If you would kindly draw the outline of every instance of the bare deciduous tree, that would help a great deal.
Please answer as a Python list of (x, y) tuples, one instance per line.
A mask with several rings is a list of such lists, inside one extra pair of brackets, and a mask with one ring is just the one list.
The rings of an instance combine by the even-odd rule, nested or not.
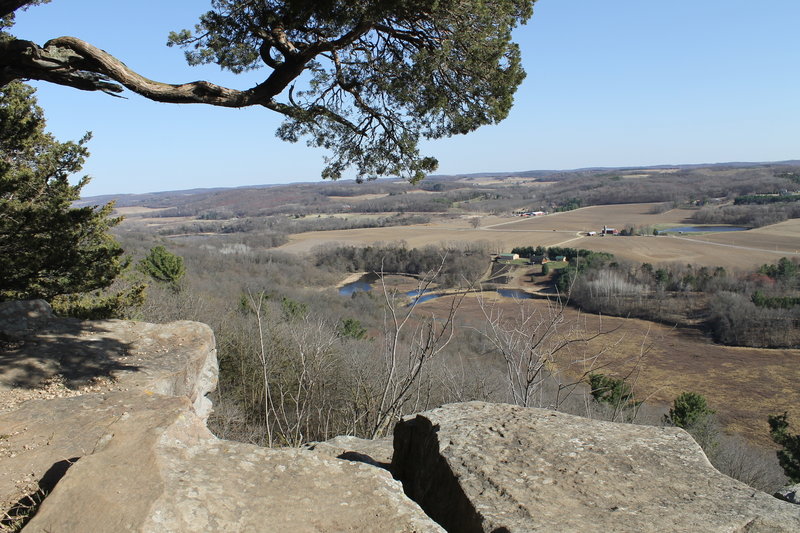
[(568, 353), (567, 347), (587, 344), (598, 337), (611, 334), (615, 329), (604, 331), (588, 332), (577, 322), (569, 323), (564, 316), (565, 304), (560, 301), (549, 301), (545, 311), (518, 300), (515, 315), (509, 316), (502, 306), (479, 297), (478, 302), (485, 319), (483, 334), (505, 363), (506, 383), (510, 400), (517, 405), (558, 408), (586, 378), (589, 374), (603, 366), (598, 362), (605, 349), (590, 354), (580, 353)]
[(445, 253), (437, 270), (421, 279), (413, 301), (409, 304), (402, 303), (396, 291), (392, 291), (387, 287), (382, 273), (380, 278), (386, 307), (384, 320), (385, 340), (383, 355), (383, 373), (380, 379), (380, 392), (370, 433), (372, 438), (384, 434), (392, 423), (397, 420), (410, 402), (415, 411), (426, 396), (420, 387), (420, 377), (432, 359), (442, 352), (454, 336), (454, 318), (466, 292), (453, 297), (445, 318), (438, 318), (432, 314), (422, 320), (414, 315), (421, 297), (427, 292), (444, 268), (447, 257)]

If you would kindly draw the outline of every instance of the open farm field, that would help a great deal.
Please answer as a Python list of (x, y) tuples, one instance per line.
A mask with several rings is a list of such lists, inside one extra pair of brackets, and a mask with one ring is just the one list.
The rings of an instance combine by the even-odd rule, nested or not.
[(536, 187), (552, 184), (554, 182), (536, 178), (517, 176), (513, 176), (509, 177), (466, 177), (455, 180), (459, 182), (485, 186), (492, 185), (512, 186), (522, 185)]
[(196, 216), (155, 217), (144, 216), (133, 217), (123, 220), (123, 227), (127, 226), (132, 227), (139, 225), (143, 225), (151, 229), (157, 230), (169, 227), (176, 226), (197, 220)]
[(675, 209), (662, 214), (649, 214), (655, 205), (648, 203), (590, 207), (567, 212), (532, 218), (486, 216), (481, 218), (481, 227), (471, 228), (469, 218), (437, 219), (428, 224), (388, 228), (375, 228), (305, 233), (290, 236), (290, 240), (281, 250), (294, 253), (306, 253), (316, 246), (329, 243), (340, 243), (344, 245), (367, 245), (378, 242), (406, 241), (411, 248), (454, 241), (490, 241), (498, 251), (509, 250), (516, 246), (536, 245), (551, 246), (574, 246), (573, 242), (580, 237), (577, 232), (600, 229), (605, 225), (622, 228), (627, 224), (635, 225), (676, 224), (686, 223), (691, 211)]
[(332, 243), (357, 246), (401, 241), (405, 241), (409, 247), (419, 247), (457, 241), (489, 241), (494, 251), (507, 251), (516, 246), (568, 246), (612, 253), (621, 259), (654, 264), (673, 262), (731, 269), (750, 269), (796, 253), (800, 248), (800, 220), (791, 220), (771, 226), (740, 232), (730, 232), (695, 236), (642, 236), (632, 237), (610, 236), (584, 236), (585, 231), (599, 231), (604, 225), (620, 229), (629, 226), (683, 225), (690, 224), (691, 209), (675, 209), (659, 214), (651, 213), (655, 203), (596, 206), (531, 218), (485, 216), (481, 218), (481, 227), (471, 228), (468, 217), (458, 218), (438, 218), (427, 224), (405, 226), (302, 233), (290, 236), (290, 241), (279, 249), (293, 253), (306, 253), (316, 246)]
[(466, 220), (459, 220), (399, 227), (372, 228), (334, 231), (321, 231), (290, 235), (288, 243), (280, 247), (279, 250), (294, 253), (307, 253), (316, 246), (330, 244), (364, 246), (379, 242), (387, 243), (401, 241), (405, 241), (409, 247), (414, 248), (453, 242), (471, 242), (486, 241), (491, 243), (491, 248), (499, 252), (517, 246), (529, 244), (533, 238), (536, 244), (542, 244), (546, 246), (555, 246), (570, 242), (576, 237), (575, 232), (571, 231), (561, 232), (549, 230), (545, 232), (530, 230), (519, 232), (494, 231), (471, 228)]
[(144, 216), (149, 214), (156, 213), (165, 210), (169, 208), (153, 208), (141, 206), (131, 206), (127, 207), (114, 207), (114, 216)]
[(800, 219), (791, 219), (780, 223), (750, 230), (743, 232), (732, 232), (709, 234), (692, 237), (683, 236), (683, 240), (693, 240), (752, 249), (757, 250), (772, 250), (779, 254), (787, 256), (800, 253)]
[(336, 196), (330, 195), (326, 197), (331, 201), (348, 203), (366, 200), (372, 200), (386, 197), (389, 193), (377, 193), (375, 194), (366, 194), (351, 196)]
[(773, 263), (788, 253), (762, 247), (759, 239), (751, 237), (750, 246), (745, 248), (722, 245), (702, 241), (698, 238), (670, 237), (666, 236), (652, 237), (641, 236), (635, 237), (581, 237), (568, 245), (572, 247), (612, 253), (618, 258), (638, 262), (645, 262), (653, 264), (670, 263), (691, 264), (712, 267), (721, 266), (729, 270), (751, 270), (765, 263)]
[(644, 226), (662, 224), (688, 224), (693, 211), (688, 209), (674, 209), (661, 213), (655, 214), (650, 212), (659, 204), (646, 203), (642, 204), (625, 204), (594, 206), (558, 213), (553, 213), (542, 217), (522, 218), (503, 226), (504, 229), (517, 231), (522, 230), (545, 230), (600, 231), (604, 226), (621, 229), (627, 226)]
[[(343, 213), (334, 213), (322, 215), (326, 218), (337, 218), (351, 220), (373, 220), (394, 215), (394, 212), (381, 212), (371, 213), (345, 212)], [(305, 215), (298, 218), (298, 220), (313, 220), (320, 217), (317, 215)]]
[[(697, 330), (686, 328), (675, 328), (643, 320), (618, 318), (584, 314), (568, 307), (561, 330), (580, 325), (588, 333), (615, 330), (584, 347), (563, 355), (564, 362), (578, 360), (585, 356), (603, 353), (592, 365), (573, 365), (575, 375), (592, 368), (599, 372), (623, 377), (629, 374), (634, 366), (639, 365), (629, 378), (635, 385), (635, 396), (653, 405), (661, 405), (666, 409), (675, 397), (684, 392), (696, 392), (704, 395), (727, 432), (739, 435), (759, 446), (772, 446), (768, 433), (767, 416), (788, 411), (791, 420), (800, 418), (800, 389), (797, 384), (800, 350), (741, 348), (713, 344)], [(459, 310), (458, 323), (466, 326), (485, 322), (476, 296), (468, 295)], [(418, 312), (444, 316), (450, 304), (450, 298), (442, 297), (418, 305)], [(519, 303), (507, 298), (500, 298), (495, 302), (511, 315)], [(523, 305), (535, 305), (544, 311), (547, 300), (528, 300)]]

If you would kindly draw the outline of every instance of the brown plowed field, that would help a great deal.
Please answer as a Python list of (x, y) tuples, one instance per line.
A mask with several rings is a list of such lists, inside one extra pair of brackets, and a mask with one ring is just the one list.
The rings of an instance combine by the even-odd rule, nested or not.
[[(585, 237), (570, 243), (568, 246), (612, 253), (617, 257), (637, 262), (646, 262), (654, 264), (665, 262), (699, 265), (711, 267), (720, 266), (730, 270), (740, 269), (745, 270), (752, 270), (765, 263), (773, 263), (782, 257), (795, 255), (785, 248), (776, 250), (762, 245), (762, 240), (756, 236), (741, 236), (742, 246), (732, 246), (701, 240), (703, 236), (691, 237), (660, 236), (656, 237)], [(749, 232), (738, 232), (745, 234)]]

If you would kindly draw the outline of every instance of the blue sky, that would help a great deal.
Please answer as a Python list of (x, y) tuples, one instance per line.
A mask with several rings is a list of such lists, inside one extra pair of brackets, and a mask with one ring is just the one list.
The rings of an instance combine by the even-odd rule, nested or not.
[[(800, 159), (798, 128), (800, 121), (800, 41), (797, 37), (800, 3), (796, 0), (743, 1), (739, 0), (538, 0), (533, 19), (516, 33), (528, 76), (516, 95), (515, 104), (507, 121), (464, 136), (424, 143), (423, 152), (440, 160), (439, 174), (589, 167)], [(83, 195), (90, 195), (320, 180), (323, 151), (279, 141), (273, 136), (281, 117), (260, 107), (235, 110), (207, 106), (159, 104), (129, 93), (127, 100), (34, 82), (51, 131), (61, 140), (76, 139), (88, 130), (94, 133), (85, 170), (92, 178)], [(215, 67), (187, 67), (181, 50), (165, 47), (168, 31), (191, 27), (210, 4), (204, 0), (135, 1), (57, 0), (19, 15), (14, 34), (41, 43), (56, 36), (74, 35), (110, 52), (147, 77), (167, 82), (184, 82), (203, 79), (241, 89), (254, 85), (260, 72), (234, 76)]]

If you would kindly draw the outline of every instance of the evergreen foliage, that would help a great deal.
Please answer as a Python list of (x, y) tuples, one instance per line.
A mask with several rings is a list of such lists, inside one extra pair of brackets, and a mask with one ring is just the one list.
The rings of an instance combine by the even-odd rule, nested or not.
[(800, 194), (783, 194), (779, 195), (771, 194), (754, 194), (752, 195), (743, 195), (735, 198), (734, 205), (750, 205), (754, 204), (759, 205), (764, 205), (780, 203), (796, 202), (800, 201)]
[(56, 296), (51, 302), (52, 309), (57, 315), (66, 316), (89, 320), (93, 320), (109, 318), (130, 318), (134, 311), (145, 303), (147, 286), (142, 283), (134, 283), (126, 289), (114, 292), (95, 291), (88, 293), (69, 294)]
[(775, 443), (783, 447), (783, 449), (777, 451), (778, 460), (786, 475), (790, 479), (792, 483), (800, 483), (800, 434), (793, 434), (789, 433), (789, 425), (786, 411), (781, 415), (768, 416), (768, 421), (770, 428), (770, 436)]
[(308, 315), (308, 304), (286, 297), (281, 299), (281, 308), (284, 319), (288, 321), (296, 321), (302, 319)]
[(800, 267), (795, 263), (783, 256), (776, 264), (764, 264), (759, 268), (758, 272), (778, 281), (782, 281), (786, 282), (794, 280), (794, 278), (798, 277), (798, 272), (800, 272)]
[[(276, 134), (285, 141), (296, 142), (303, 137), (308, 144), (332, 151), (322, 177), (336, 179), (352, 166), (359, 180), (395, 174), (416, 182), (438, 166), (437, 160), (419, 154), (418, 141), (468, 133), (483, 125), (496, 123), (508, 116), (516, 89), (525, 78), (518, 45), (512, 41), (512, 31), (531, 17), (535, 0), (385, 0), (370, 1), (334, 0), (214, 0), (193, 29), (170, 33), (167, 44), (183, 47), (190, 65), (214, 64), (235, 74), (264, 68), (265, 73), (251, 89), (237, 90), (204, 81), (164, 83), (143, 77), (112, 55), (78, 38), (67, 36), (50, 39), (46, 47), (0, 32), (0, 86), (16, 79), (36, 79), (86, 90), (120, 93), (126, 88), (154, 101), (174, 103), (198, 103), (235, 108), (259, 106), (280, 114), (286, 119)], [(0, 17), (6, 17), (0, 30), (9, 27), (15, 11), (41, 0), (17, 0), (0, 4)]]
[(714, 411), (708, 408), (706, 398), (702, 395), (692, 392), (683, 392), (673, 401), (673, 405), (668, 414), (664, 416), (664, 421), (669, 424), (685, 429), (691, 428), (709, 417)]
[(593, 373), (589, 375), (590, 392), (597, 403), (605, 403), (617, 409), (625, 409), (637, 407), (641, 402), (636, 400), (631, 386), (622, 378), (616, 378), (599, 373)]
[(74, 208), (71, 204), (79, 198), (81, 189), (89, 180), (85, 176), (72, 186), (67, 178), (81, 169), (88, 152), (85, 145), (89, 138), (88, 134), (78, 142), (59, 142), (46, 132), (43, 111), (36, 103), (33, 89), (19, 82), (13, 82), (0, 89), (0, 300), (43, 298), (49, 300), (58, 295), (93, 291), (109, 286), (128, 264), (122, 257), (123, 249), (107, 231), (122, 219), (110, 217), (113, 205)]
[(152, 248), (146, 256), (140, 261), (138, 266), (141, 271), (157, 281), (170, 284), (176, 287), (185, 274), (185, 268), (183, 258), (170, 252), (163, 246), (157, 246)]
[(358, 340), (362, 340), (366, 338), (367, 330), (358, 319), (348, 318), (347, 319), (343, 319), (338, 329), (338, 332), (341, 337), (352, 338)]

